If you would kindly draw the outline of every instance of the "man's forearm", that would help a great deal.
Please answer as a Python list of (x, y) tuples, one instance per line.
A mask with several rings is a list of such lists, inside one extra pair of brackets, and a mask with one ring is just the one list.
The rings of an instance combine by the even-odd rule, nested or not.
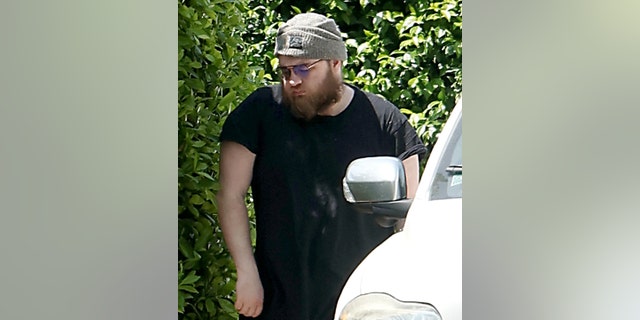
[(238, 272), (252, 272), (257, 270), (252, 248), (251, 243), (248, 214), (246, 206), (244, 202), (244, 196), (234, 195), (227, 195), (223, 192), (218, 193), (218, 207), (219, 211), (218, 215), (224, 238), (226, 244), (237, 268)]
[(407, 198), (414, 198), (418, 187), (420, 174), (419, 171), (419, 159), (418, 155), (414, 155), (402, 161), (405, 171), (407, 187)]

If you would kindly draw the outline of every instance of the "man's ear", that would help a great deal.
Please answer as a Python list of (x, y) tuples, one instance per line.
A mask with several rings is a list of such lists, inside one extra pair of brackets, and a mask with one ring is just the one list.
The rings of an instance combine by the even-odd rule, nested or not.
[(336, 68), (341, 69), (342, 67), (342, 61), (338, 60), (331, 60), (331, 64), (332, 68)]

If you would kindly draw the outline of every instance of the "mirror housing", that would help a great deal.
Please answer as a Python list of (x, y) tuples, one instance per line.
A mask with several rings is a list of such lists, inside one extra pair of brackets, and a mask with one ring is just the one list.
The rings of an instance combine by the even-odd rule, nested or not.
[(343, 192), (346, 200), (351, 203), (359, 203), (389, 201), (399, 200), (406, 198), (406, 184), (404, 168), (402, 163), (399, 159), (394, 157), (379, 156), (375, 157), (360, 158), (351, 162), (348, 167), (343, 182)]
[(343, 182), (343, 193), (346, 200), (354, 205), (359, 212), (375, 215), (378, 224), (384, 227), (393, 226), (399, 219), (404, 219), (413, 199), (406, 199), (406, 180), (403, 162), (399, 158), (384, 156), (357, 158), (348, 165)]

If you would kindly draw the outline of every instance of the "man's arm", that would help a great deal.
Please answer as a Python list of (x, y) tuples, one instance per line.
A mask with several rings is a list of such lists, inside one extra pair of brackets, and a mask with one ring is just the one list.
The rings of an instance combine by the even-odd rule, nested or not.
[(403, 165), (404, 167), (407, 186), (407, 198), (414, 198), (416, 193), (419, 182), (419, 155), (413, 155), (403, 161)]
[[(413, 155), (408, 158), (402, 161), (404, 166), (406, 183), (407, 187), (407, 198), (412, 200), (415, 196), (419, 182), (419, 155)], [(402, 230), (407, 219), (401, 219), (394, 225), (394, 230), (397, 232)]]
[(245, 200), (246, 194), (250, 185), (255, 158), (254, 154), (241, 144), (229, 141), (224, 141), (221, 146), (220, 165), (220, 181), (221, 187), (217, 195), (218, 209), (218, 215), (224, 238), (236, 266), (237, 271), (236, 298), (235, 306), (239, 313), (251, 317), (255, 317), (261, 313), (263, 305), (263, 289), (260, 279), (252, 248), (249, 227), (249, 222)]

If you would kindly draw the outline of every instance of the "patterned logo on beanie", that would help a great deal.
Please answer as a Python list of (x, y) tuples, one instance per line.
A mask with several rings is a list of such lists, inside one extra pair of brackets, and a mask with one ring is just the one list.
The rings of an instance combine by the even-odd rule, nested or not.
[(289, 39), (289, 46), (290, 48), (301, 49), (303, 48), (303, 41), (302, 37), (296, 36), (291, 36)]

